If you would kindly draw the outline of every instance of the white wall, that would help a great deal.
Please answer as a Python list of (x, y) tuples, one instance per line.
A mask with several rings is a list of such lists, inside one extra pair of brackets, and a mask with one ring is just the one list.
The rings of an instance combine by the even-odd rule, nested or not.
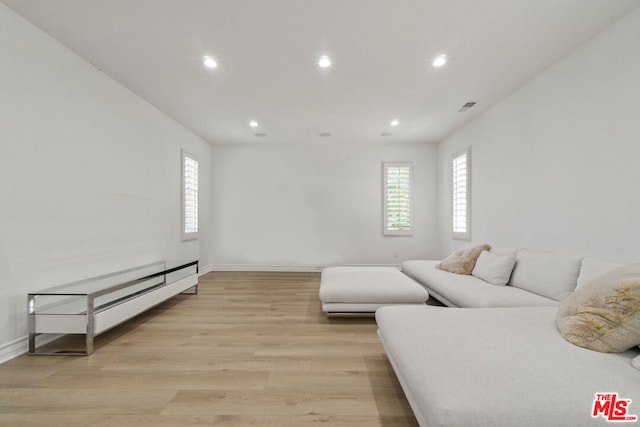
[[(401, 260), (434, 256), (437, 252), (437, 221), (436, 194), (437, 151), (435, 145), (381, 143), (340, 145), (328, 143), (303, 143), (294, 145), (279, 144), (217, 145), (212, 148), (213, 251), (214, 265), (221, 268), (247, 268), (260, 266), (301, 268), (341, 264), (399, 264)], [(415, 235), (411, 237), (383, 237), (382, 232), (382, 170), (381, 161), (413, 161), (415, 178)]]
[(633, 12), (536, 78), (441, 143), (439, 149), (440, 242), (443, 256), (456, 248), (470, 243), (451, 240), (449, 229), (451, 208), (449, 166), (451, 154), (463, 146), (472, 145), (472, 243), (486, 242), (500, 246), (506, 245), (632, 261), (640, 260), (640, 99), (640, 9)]
[(208, 239), (182, 243), (180, 239), (180, 147), (186, 148), (200, 157), (202, 190), (201, 209), (203, 236), (209, 236), (210, 146), (109, 78), (88, 63), (4, 6), (0, 6), (0, 360), (10, 353), (26, 349), (27, 328), (26, 295), (29, 291), (160, 259), (198, 257), (207, 264), (210, 259)]

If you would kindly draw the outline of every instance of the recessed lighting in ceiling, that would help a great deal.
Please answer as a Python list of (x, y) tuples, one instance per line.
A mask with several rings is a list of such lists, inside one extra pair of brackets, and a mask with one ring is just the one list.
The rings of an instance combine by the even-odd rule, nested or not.
[(203, 63), (206, 67), (211, 68), (215, 68), (217, 67), (217, 63), (213, 57), (209, 56), (204, 56), (203, 59)]
[(249, 126), (253, 128), (254, 128), (258, 127), (258, 123), (254, 120), (252, 120), (249, 122)]
[(267, 137), (267, 134), (265, 133), (255, 133), (255, 136), (258, 137)]
[(319, 59), (318, 64), (320, 67), (325, 68), (329, 67), (331, 65), (331, 61), (327, 55), (321, 55)]
[(391, 126), (395, 126), (394, 127), (399, 125), (399, 121), (396, 119), (395, 119), (391, 121), (390, 124)]
[(394, 135), (390, 132), (383, 132), (379, 135), (383, 137), (388, 137)]
[(322, 132), (324, 133), (320, 133), (319, 136), (322, 137), (330, 137), (331, 135), (331, 133), (327, 132)]
[(443, 54), (438, 56), (432, 62), (433, 67), (441, 67), (447, 63), (447, 56)]

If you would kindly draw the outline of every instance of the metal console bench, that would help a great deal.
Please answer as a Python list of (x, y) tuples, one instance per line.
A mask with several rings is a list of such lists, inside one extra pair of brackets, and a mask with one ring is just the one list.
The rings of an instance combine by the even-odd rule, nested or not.
[[(95, 336), (186, 290), (193, 288), (193, 293), (197, 293), (198, 277), (198, 260), (177, 262), (162, 261), (84, 280), (46, 289), (28, 294), (29, 334), (29, 354), (80, 355), (90, 355), (93, 351), (93, 341)], [(85, 350), (59, 350), (53, 351), (39, 350), (35, 338), (41, 334), (85, 334)]]

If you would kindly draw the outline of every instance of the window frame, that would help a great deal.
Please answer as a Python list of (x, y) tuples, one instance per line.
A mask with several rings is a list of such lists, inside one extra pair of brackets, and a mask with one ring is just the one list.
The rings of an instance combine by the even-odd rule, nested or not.
[[(451, 226), (452, 238), (458, 240), (471, 240), (471, 155), (471, 145), (453, 153), (451, 157), (450, 167), (451, 191)], [(455, 183), (456, 179), (456, 170), (455, 161), (464, 155), (466, 161), (465, 192), (465, 231), (456, 231), (456, 210), (457, 200)]]
[[(409, 161), (383, 161), (382, 166), (383, 201), (382, 199), (383, 209), (383, 236), (414, 236), (414, 169), (413, 162)], [(389, 229), (388, 200), (388, 194), (387, 175), (389, 167), (409, 167), (409, 193), (408, 197), (409, 205), (409, 211), (410, 225), (409, 229), (399, 230), (393, 230)]]
[[(181, 241), (197, 240), (199, 236), (199, 157), (183, 149), (181, 151), (181, 227)], [(188, 158), (196, 163), (195, 188), (195, 196), (196, 212), (195, 214), (196, 232), (187, 232), (187, 201), (188, 193), (187, 189), (186, 162)]]

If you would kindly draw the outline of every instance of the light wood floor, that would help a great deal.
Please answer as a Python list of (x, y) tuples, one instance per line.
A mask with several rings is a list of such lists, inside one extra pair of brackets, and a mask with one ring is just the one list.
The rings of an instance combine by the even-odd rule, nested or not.
[(417, 426), (416, 422), (378, 339), (374, 319), (325, 319), (318, 299), (319, 273), (236, 273), (216, 272), (200, 277), (199, 295), (181, 295), (96, 338), (96, 352), (89, 357), (67, 356), (22, 356), (0, 365), (0, 426), (291, 426), (323, 425), (338, 426)]

